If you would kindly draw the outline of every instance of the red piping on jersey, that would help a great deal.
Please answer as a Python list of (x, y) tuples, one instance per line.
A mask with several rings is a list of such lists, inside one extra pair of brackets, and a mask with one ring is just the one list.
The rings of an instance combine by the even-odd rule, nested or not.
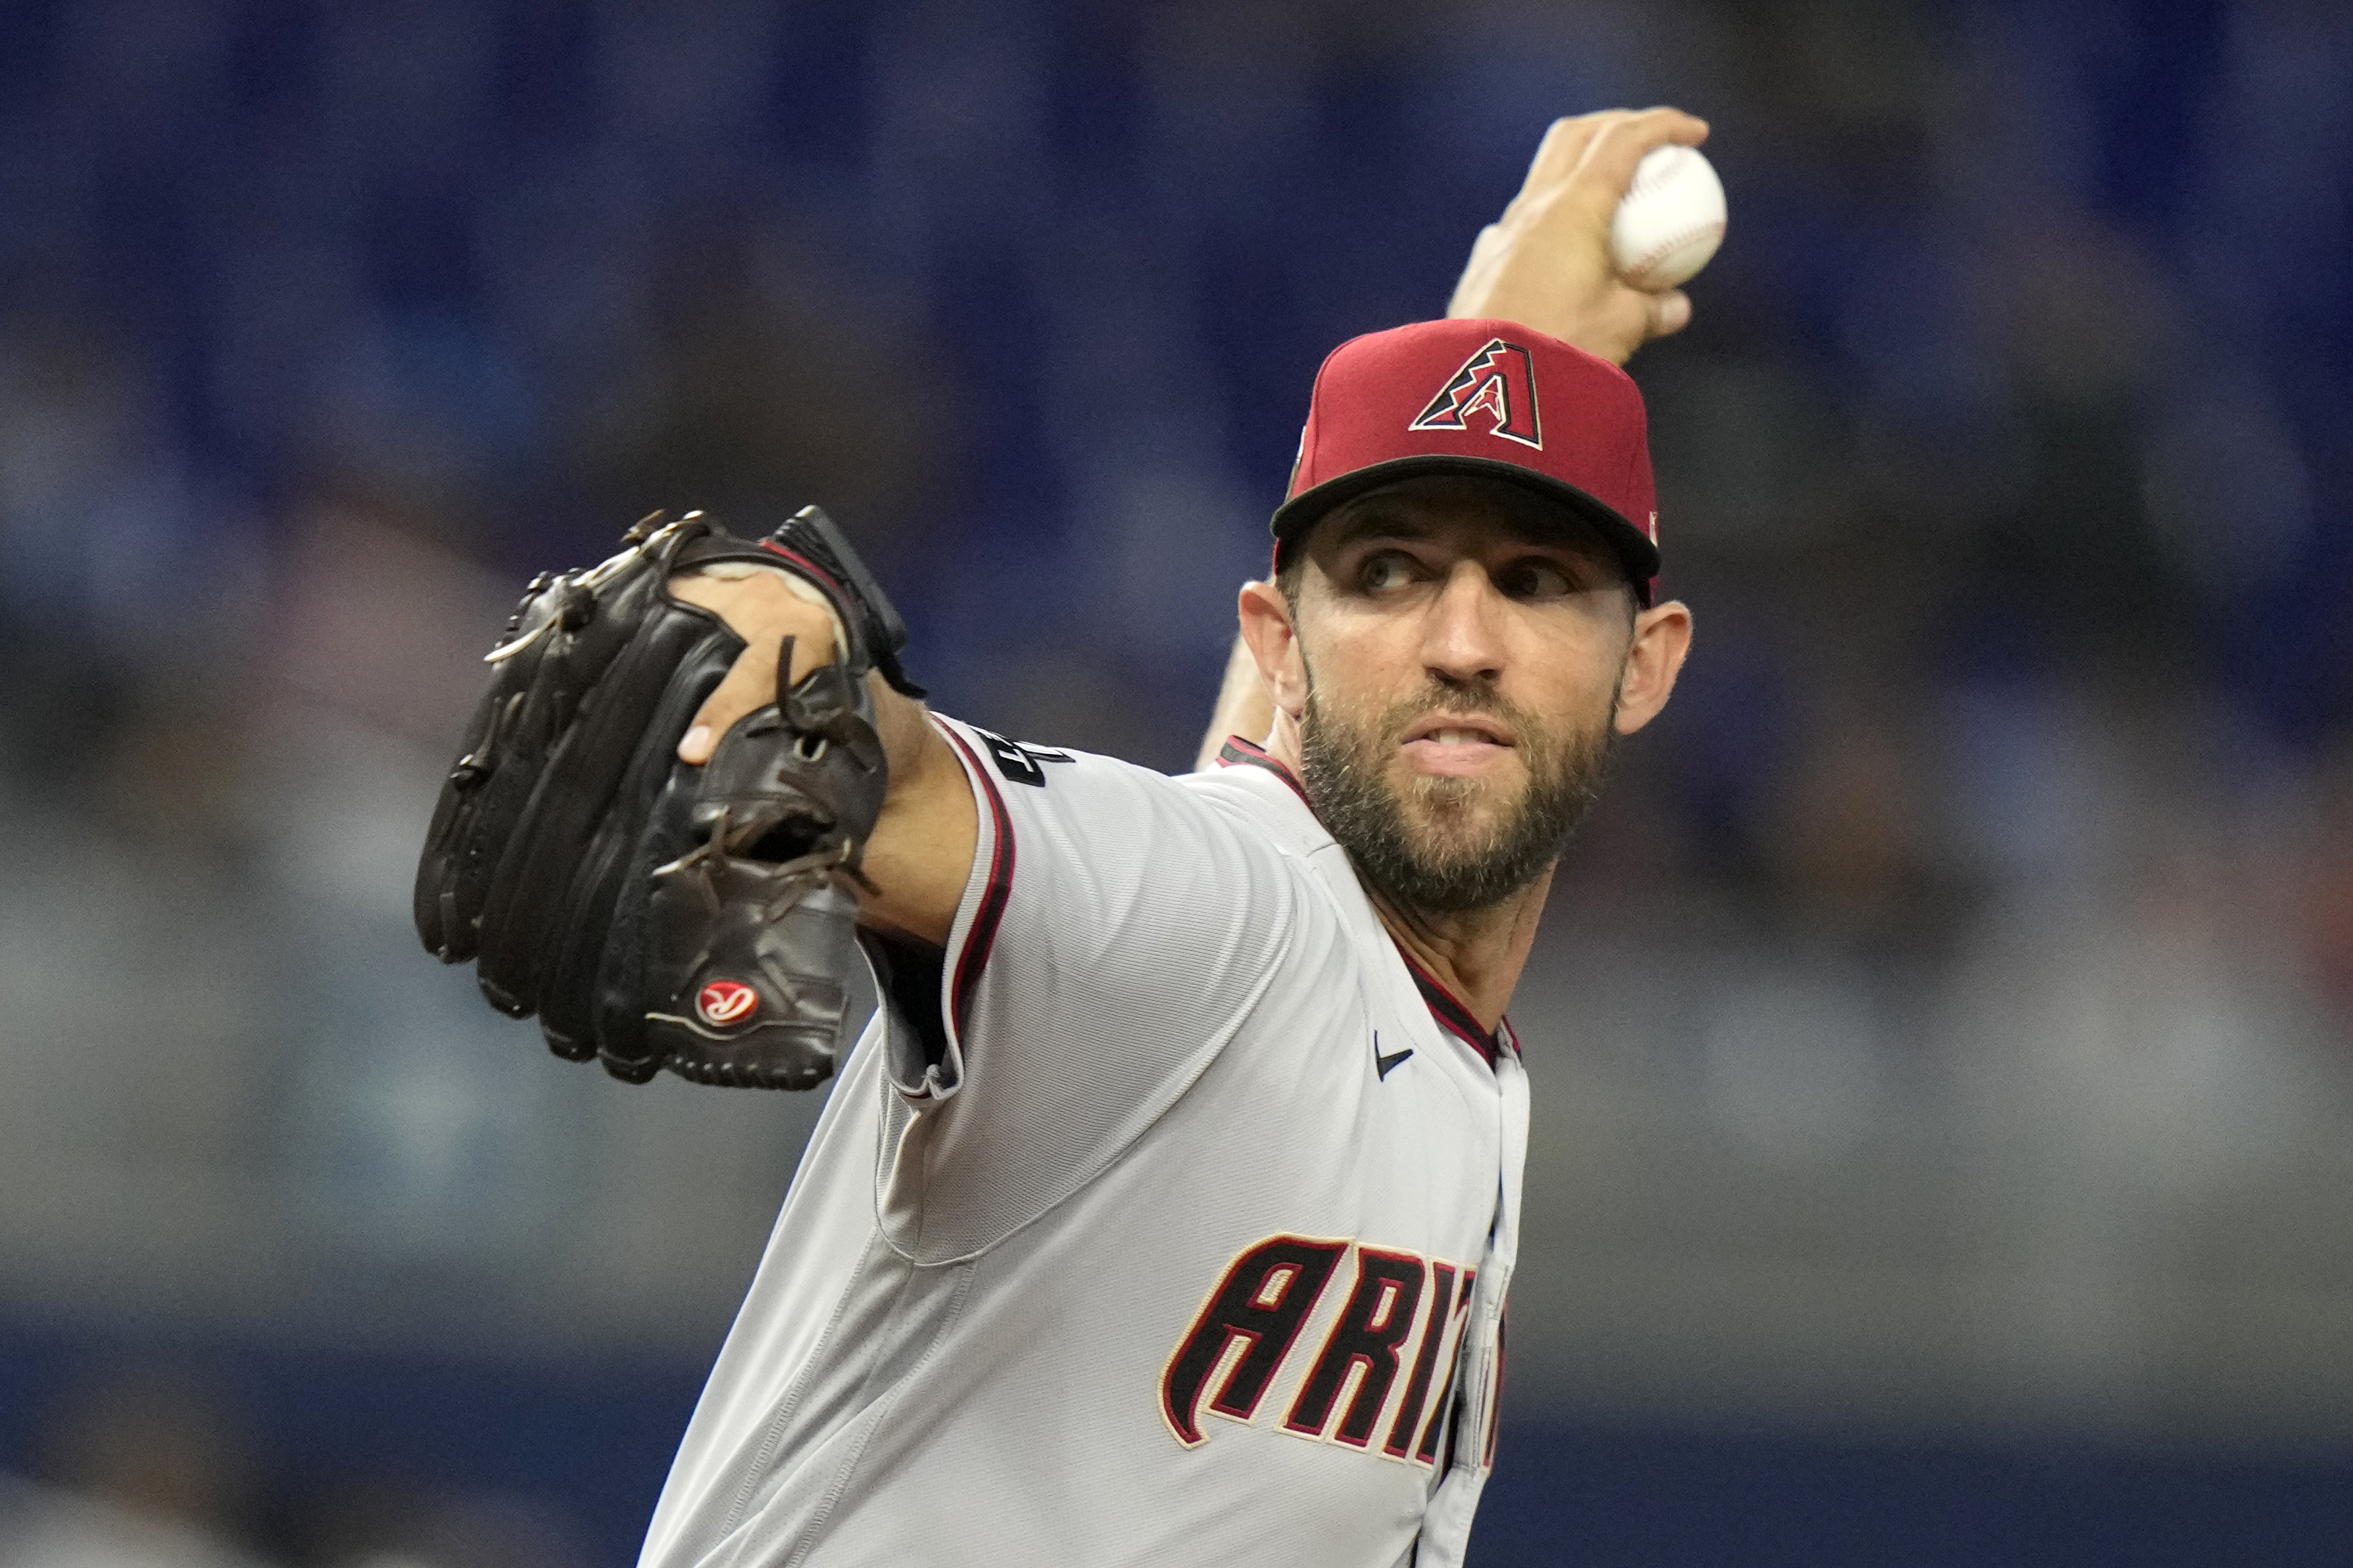
[(1507, 1043), (1517, 1056), (1516, 1041), (1511, 1037), (1507, 1023), (1492, 1034), (1483, 1028), (1467, 1006), (1424, 970), (1400, 944), (1397, 949), (1436, 1022), (1476, 1050), (1491, 1068), (1494, 1065), (1499, 1048)]
[(950, 995), (950, 1017), (958, 1041), (962, 1041), (974, 994), (987, 960), (1009, 896), (1015, 859), (1015, 847), (1009, 816), (996, 784), (972, 749), (955, 731), (944, 725), (940, 727), (965, 757), (972, 776), (978, 780), (987, 799), (993, 825), (990, 867), (987, 884), (956, 962)]
[(1260, 746), (1238, 736), (1229, 736), (1221, 747), (1217, 761), (1219, 766), (1253, 765), (1265, 769), (1282, 780), (1312, 812), (1314, 808), (1301, 783), (1284, 764), (1273, 758)]

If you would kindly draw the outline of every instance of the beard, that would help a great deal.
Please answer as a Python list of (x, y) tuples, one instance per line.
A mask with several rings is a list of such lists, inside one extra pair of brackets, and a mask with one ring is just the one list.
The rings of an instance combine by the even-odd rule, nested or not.
[[(1560, 857), (1599, 795), (1614, 736), (1615, 696), (1599, 723), (1547, 725), (1484, 687), (1433, 685), (1421, 695), (1366, 720), (1321, 700), (1312, 685), (1301, 721), (1303, 783), (1319, 817), (1368, 882), (1398, 905), (1428, 913), (1460, 913), (1493, 907), (1531, 885)], [(1408, 727), (1434, 709), (1493, 716), (1509, 726), (1527, 778), (1515, 795), (1491, 779), (1423, 775), (1393, 784), (1388, 772)]]

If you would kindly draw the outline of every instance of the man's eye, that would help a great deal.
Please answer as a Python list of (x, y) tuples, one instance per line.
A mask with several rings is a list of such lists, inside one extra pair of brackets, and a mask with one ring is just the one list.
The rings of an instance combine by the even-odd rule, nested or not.
[(1360, 579), (1365, 589), (1370, 592), (1385, 591), (1403, 586), (1410, 580), (1411, 574), (1409, 563), (1401, 556), (1391, 552), (1374, 556), (1366, 561), (1361, 571)]
[(1577, 591), (1577, 584), (1565, 569), (1554, 563), (1543, 562), (1527, 562), (1515, 564), (1504, 573), (1502, 585), (1513, 596), (1535, 598), (1563, 596)]

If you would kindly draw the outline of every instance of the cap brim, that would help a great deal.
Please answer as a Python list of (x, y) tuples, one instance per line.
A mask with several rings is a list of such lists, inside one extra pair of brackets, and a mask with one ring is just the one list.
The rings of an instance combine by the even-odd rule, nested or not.
[(1608, 504), (1578, 488), (1518, 464), (1495, 459), (1429, 454), (1395, 458), (1352, 470), (1291, 498), (1273, 512), (1271, 526), (1279, 547), (1295, 542), (1333, 509), (1368, 491), (1407, 479), (1434, 474), (1462, 474), (1502, 480), (1555, 500), (1593, 525), (1619, 555), (1640, 600), (1649, 603), (1651, 582), (1660, 571), (1660, 551), (1646, 532)]

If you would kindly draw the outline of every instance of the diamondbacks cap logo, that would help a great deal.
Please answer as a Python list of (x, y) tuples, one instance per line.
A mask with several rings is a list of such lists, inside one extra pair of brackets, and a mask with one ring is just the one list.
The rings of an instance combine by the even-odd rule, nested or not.
[(758, 1008), (758, 994), (750, 986), (735, 981), (720, 980), (709, 983), (700, 989), (696, 1000), (696, 1012), (705, 1024), (722, 1028), (748, 1017)]
[(1543, 445), (1531, 354), (1527, 349), (1495, 337), (1471, 356), (1411, 423), (1409, 429), (1478, 429), (1471, 421), (1473, 415), (1482, 415), (1489, 423), (1488, 433), (1540, 450)]

